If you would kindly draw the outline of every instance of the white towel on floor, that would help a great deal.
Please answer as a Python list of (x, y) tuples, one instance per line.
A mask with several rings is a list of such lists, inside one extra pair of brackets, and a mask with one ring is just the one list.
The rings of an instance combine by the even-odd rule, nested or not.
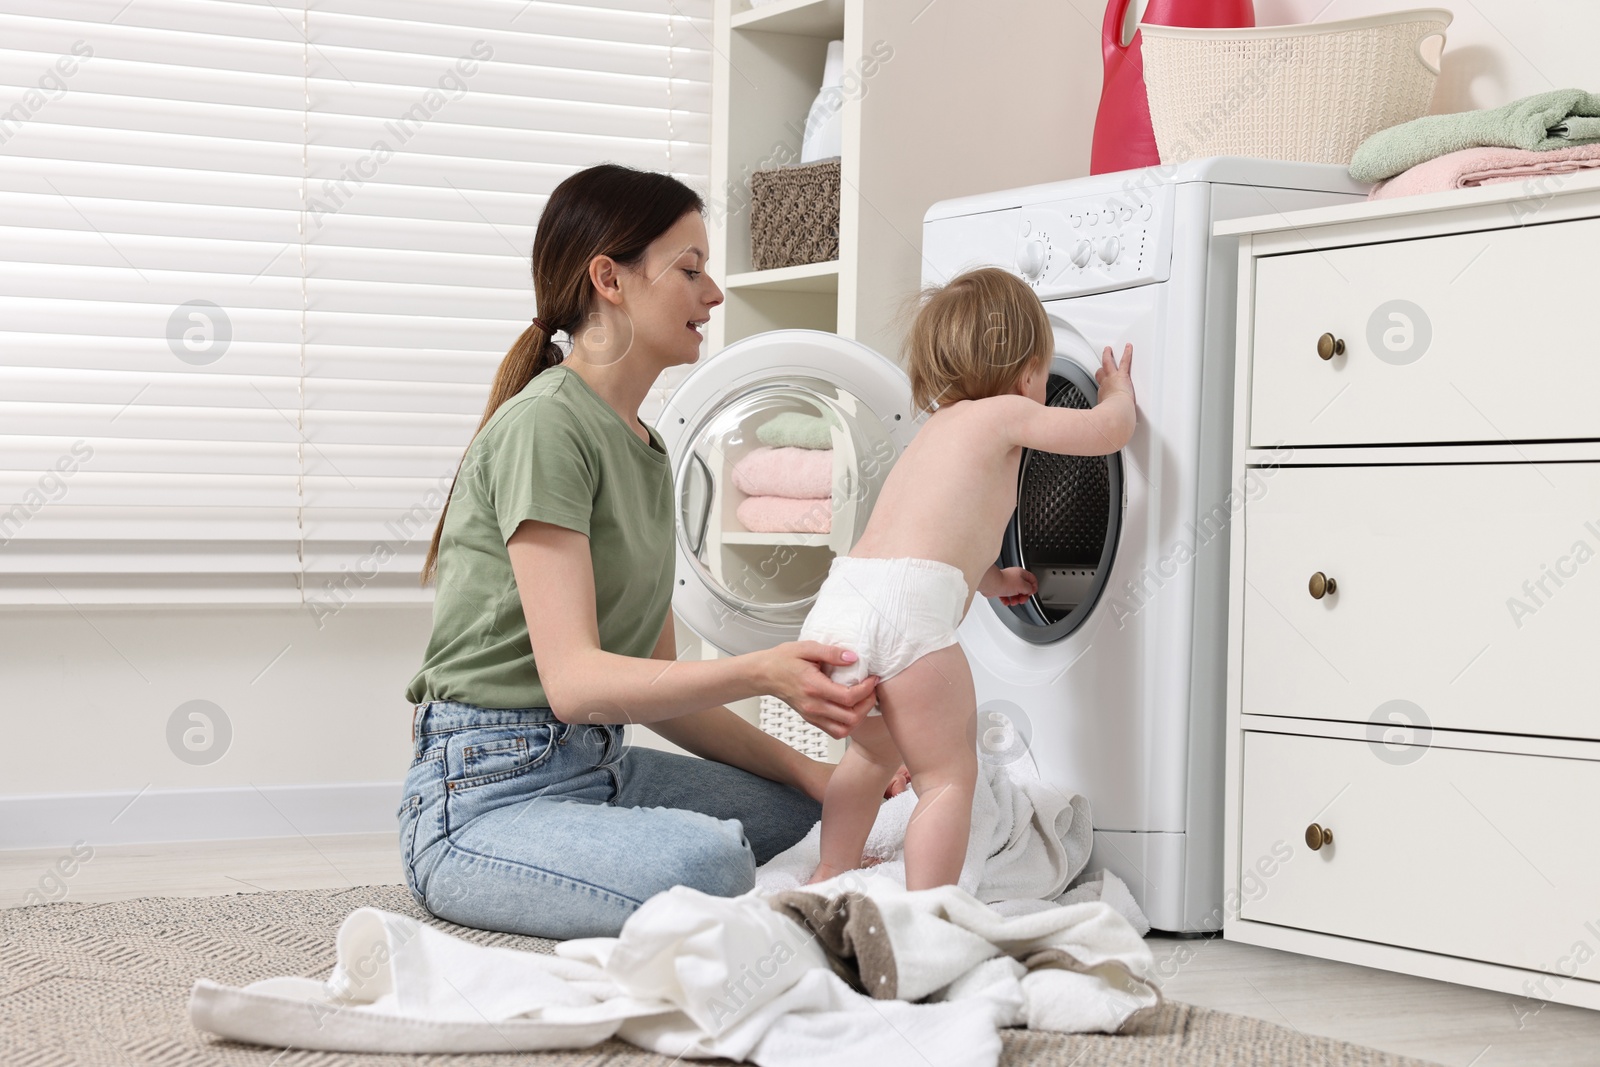
[[(1013, 901), (1051, 901), (1060, 896), (1087, 864), (1092, 846), (1092, 829), (1089, 803), (1083, 796), (1062, 791), (1041, 780), (1028, 762), (1018, 761), (1008, 764), (982, 762), (974, 794), (969, 847), (957, 885), (985, 903)], [(883, 878), (905, 887), (903, 847), (906, 829), (916, 804), (915, 792), (909, 789), (882, 804), (864, 852), (883, 862), (866, 869), (874, 879)], [(820, 861), (820, 822), (804, 839), (757, 869), (757, 891), (770, 892), (803, 886)]]
[[(1101, 869), (1079, 878), (1067, 892), (1055, 899), (1054, 904), (1068, 905), (1092, 901), (1103, 901), (1124, 917), (1141, 937), (1150, 932), (1150, 923), (1124, 882), (1110, 870)], [(1023, 912), (1006, 909), (1004, 905), (991, 905), (1002, 914), (1019, 914)]]
[(327, 982), (278, 976), (235, 989), (199, 978), (191, 991), (188, 1016), (198, 1029), (254, 1044), (333, 1051), (428, 1052), (516, 1051), (587, 1047), (612, 1036), (667, 1055), (745, 1060), (767, 1067), (806, 1067), (823, 1062), (849, 1067), (995, 1067), (1001, 1047), (996, 1027), (1020, 1025), (1062, 1031), (1115, 1031), (1136, 1013), (1159, 1006), (1160, 994), (1148, 980), (1152, 954), (1130, 925), (1105, 902), (1089, 902), (1006, 919), (953, 885), (911, 894), (880, 883), (876, 892), (829, 899), (814, 893), (787, 893), (789, 904), (822, 904), (864, 960), (895, 972), (894, 999), (876, 999), (853, 990), (819, 946), (815, 929), (775, 910), (763, 895), (719, 899), (682, 886), (651, 897), (626, 923), (619, 937), (564, 941), (554, 955), (473, 945), (407, 917), (373, 908), (354, 910), (336, 935), (337, 963)]

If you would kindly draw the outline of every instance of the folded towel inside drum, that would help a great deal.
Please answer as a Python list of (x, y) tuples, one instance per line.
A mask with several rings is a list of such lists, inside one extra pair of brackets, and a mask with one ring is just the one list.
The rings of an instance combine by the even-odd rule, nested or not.
[(796, 447), (758, 447), (737, 462), (732, 469), (732, 480), (739, 490), (750, 496), (775, 496), (802, 499), (815, 499), (831, 497), (833, 453), (831, 449), (811, 449)]
[(831, 531), (832, 504), (830, 498), (800, 499), (768, 495), (747, 497), (738, 507), (735, 515), (748, 531), (758, 533), (827, 533)]
[(833, 424), (832, 420), (822, 415), (810, 415), (799, 412), (790, 411), (778, 414), (757, 428), (756, 433), (759, 440), (764, 444), (772, 446), (793, 446), (811, 449), (826, 449), (832, 446), (832, 438), (830, 428)]

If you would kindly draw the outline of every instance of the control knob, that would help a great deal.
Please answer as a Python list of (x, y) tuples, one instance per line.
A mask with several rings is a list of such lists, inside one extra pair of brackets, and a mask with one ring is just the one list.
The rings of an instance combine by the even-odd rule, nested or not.
[(1035, 281), (1042, 275), (1045, 263), (1047, 247), (1043, 241), (1037, 240), (1024, 241), (1018, 256), (1018, 268), (1022, 275), (1030, 281)]

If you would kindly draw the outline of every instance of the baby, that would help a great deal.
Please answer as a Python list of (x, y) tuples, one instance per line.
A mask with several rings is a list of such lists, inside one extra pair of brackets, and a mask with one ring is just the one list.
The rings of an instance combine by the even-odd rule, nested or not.
[(941, 288), (926, 290), (905, 344), (914, 401), (920, 409), (935, 408), (887, 477), (864, 533), (848, 556), (835, 558), (799, 636), (857, 652), (857, 663), (833, 669), (832, 678), (844, 684), (878, 675), (877, 706), (851, 734), (851, 743), (827, 786), (823, 805), (820, 864), (810, 880), (816, 882), (858, 867), (884, 791), (904, 762), (918, 799), (904, 844), (908, 890), (956, 884), (967, 849), (976, 776), (976, 704), (971, 673), (955, 633), (974, 591), (1007, 604), (1021, 603), (1037, 591), (1037, 579), (1025, 569), (994, 566), (1016, 499), (1022, 449), (1077, 455), (1107, 455), (1127, 445), (1136, 424), (1129, 344), (1119, 367), (1106, 347), (1097, 373), (1098, 403), (1088, 410), (1047, 407), (1045, 401), (1054, 334), (1041, 304), (1027, 284), (1000, 268), (981, 268), (958, 276)]

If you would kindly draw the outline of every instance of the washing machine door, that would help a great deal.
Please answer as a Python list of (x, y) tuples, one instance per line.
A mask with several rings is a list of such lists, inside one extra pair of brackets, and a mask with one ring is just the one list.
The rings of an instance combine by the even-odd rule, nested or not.
[[(1038, 580), (1038, 592), (1027, 601), (1009, 607), (996, 599), (987, 601), (1012, 633), (1033, 644), (1051, 644), (1069, 636), (1089, 618), (1108, 583), (1120, 535), (1125, 500), (1121, 454), (1084, 457), (1025, 450), (1020, 463), (1017, 506), (1006, 531), (998, 566), (1027, 568)], [(1093, 371), (1100, 366), (1101, 355), (1074, 326), (1058, 313), (1050, 313), (1056, 343), (1047, 388), (1047, 405), (1083, 409), (1093, 407), (1099, 397)]]
[(808, 330), (777, 330), (745, 338), (698, 364), (667, 401), (657, 427), (672, 458), (677, 519), (676, 612), (698, 635), (725, 653), (744, 654), (794, 640), (834, 557), (848, 552), (861, 534), (889, 469), (916, 431), (907, 376), (895, 363), (868, 347), (834, 334)]

